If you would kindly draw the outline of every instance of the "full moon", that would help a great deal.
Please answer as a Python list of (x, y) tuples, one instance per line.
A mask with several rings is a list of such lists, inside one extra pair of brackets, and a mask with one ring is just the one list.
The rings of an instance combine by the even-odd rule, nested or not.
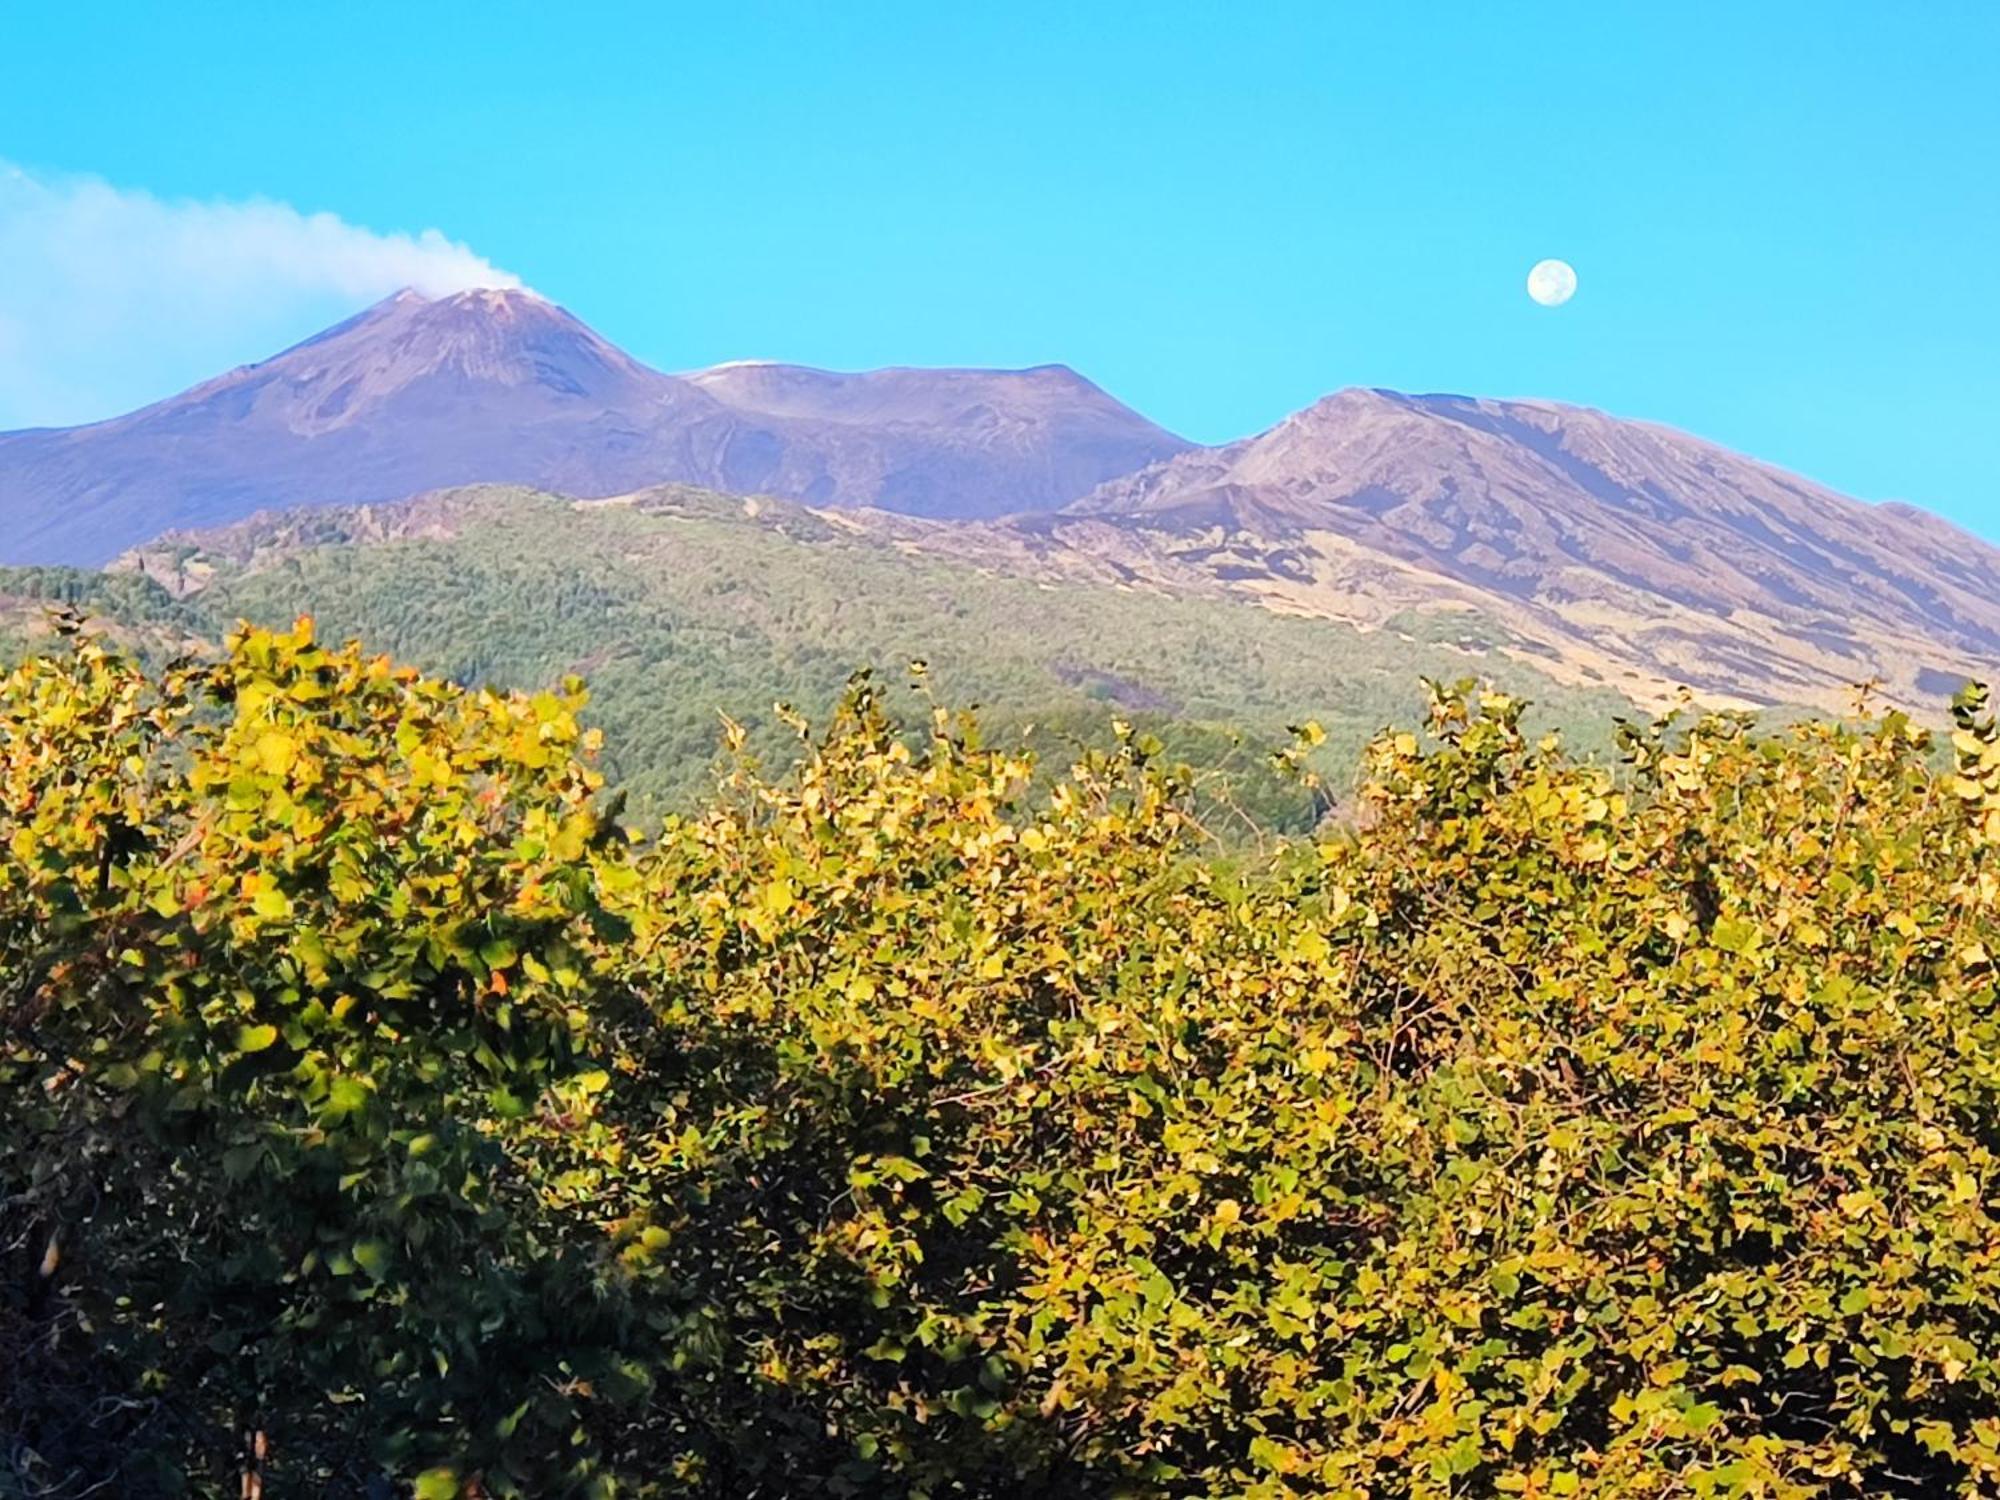
[(1567, 263), (1559, 259), (1544, 259), (1533, 266), (1527, 277), (1527, 289), (1531, 299), (1544, 306), (1558, 306), (1570, 300), (1577, 288), (1577, 278), (1574, 269)]

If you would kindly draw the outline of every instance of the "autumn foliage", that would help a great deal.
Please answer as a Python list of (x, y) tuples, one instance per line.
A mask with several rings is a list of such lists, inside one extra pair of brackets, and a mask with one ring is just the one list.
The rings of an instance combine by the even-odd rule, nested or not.
[(82, 638), (0, 682), (0, 1493), (502, 1496), (1792, 1496), (2000, 1492), (2000, 734), (1969, 694), (1947, 760), (1902, 716), (1761, 735), (1725, 718), (1634, 731), (1621, 767), (1583, 765), (1523, 738), (1516, 703), (1440, 691), (1428, 733), (1378, 739), (1354, 806), (1323, 835), (1250, 860), (1205, 841), (1184, 779), (1131, 734), (1054, 782), (945, 712), (910, 737), (864, 681), (778, 772), (745, 761), (704, 812), (642, 835), (619, 825), (578, 722), (581, 689), (529, 698), (453, 688), (311, 635), (239, 633), (223, 660), (148, 673)]

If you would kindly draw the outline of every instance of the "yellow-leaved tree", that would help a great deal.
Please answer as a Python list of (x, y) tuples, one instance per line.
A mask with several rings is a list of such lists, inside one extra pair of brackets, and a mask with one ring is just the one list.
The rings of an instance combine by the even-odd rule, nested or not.
[(1633, 732), (1624, 767), (1584, 766), (1522, 736), (1518, 703), (1439, 688), (1431, 724), (1375, 743), (1353, 817), (1264, 859), (1221, 858), (1199, 832), (1187, 779), (1131, 735), (1052, 780), (946, 713), (907, 733), (864, 678), (778, 772), (742, 763), (707, 808), (642, 836), (614, 823), (576, 718), (581, 696), (505, 697), (430, 682), (301, 629), (239, 634), (222, 661), (150, 674), (84, 641), (0, 683), (0, 1179), (9, 1261), (0, 1493), (215, 1493), (248, 1477), (272, 1494), (1317, 1496), (1991, 1494), (2000, 1484), (2000, 1026), (1995, 987), (2000, 736), (1968, 694), (1946, 772), (1907, 718), (1760, 733), (1721, 717)]

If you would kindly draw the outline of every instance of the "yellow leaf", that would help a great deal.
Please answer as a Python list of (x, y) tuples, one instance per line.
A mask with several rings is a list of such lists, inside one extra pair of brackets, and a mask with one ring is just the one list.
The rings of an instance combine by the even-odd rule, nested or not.
[(272, 775), (283, 775), (290, 769), (296, 758), (298, 750), (296, 742), (288, 735), (276, 730), (268, 730), (259, 736), (254, 747), (255, 758), (262, 769)]

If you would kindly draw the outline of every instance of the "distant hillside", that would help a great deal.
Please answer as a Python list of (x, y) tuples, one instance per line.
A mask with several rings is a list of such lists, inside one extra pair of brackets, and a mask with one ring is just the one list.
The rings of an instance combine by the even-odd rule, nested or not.
[(1854, 684), (1874, 678), (1890, 700), (1936, 711), (1966, 677), (1990, 674), (2000, 657), (2000, 550), (1925, 513), (1902, 505), (1868, 505), (1684, 434), (1575, 407), (1352, 389), (1327, 398), (1252, 439), (1181, 455), (1107, 484), (1039, 527), (1057, 541), (1127, 558), (1128, 566), (1192, 572), (1278, 609), (1372, 623), (1415, 607), (1467, 607), (1487, 616), (1569, 679), (1602, 681), (1647, 702), (1663, 701), (1684, 684), (1712, 700), (1846, 707)]
[[(1630, 705), (1612, 693), (1577, 691), (1494, 649), (1500, 633), (1463, 615), (1372, 630), (1252, 607), (1222, 591), (1133, 585), (1116, 566), (1007, 525), (944, 524), (869, 512), (833, 513), (670, 486), (615, 503), (577, 503), (527, 491), (486, 487), (440, 493), (403, 505), (323, 509), (265, 516), (215, 533), (169, 538), (122, 559), (109, 580), (144, 592), (143, 624), (168, 608), (202, 617), (217, 636), (238, 616), (275, 623), (312, 612), (327, 636), (351, 636), (454, 679), (537, 686), (576, 671), (588, 677), (619, 778), (667, 802), (705, 786), (722, 711), (744, 720), (774, 755), (786, 737), (768, 711), (775, 698), (821, 711), (856, 666), (871, 665), (895, 679), (914, 657), (927, 660), (934, 689), (947, 703), (985, 705), (995, 730), (1062, 748), (1068, 739), (1102, 738), (1115, 715), (1142, 722), (1191, 758), (1252, 772), (1299, 718), (1317, 716), (1331, 735), (1324, 765), (1340, 776), (1365, 736), (1422, 706), (1421, 677), (1493, 676), (1536, 702), (1541, 723), (1604, 723)], [(3, 596), (31, 570), (0, 570)], [(77, 582), (100, 575), (40, 572)]]
[(526, 292), (474, 291), (434, 300), (405, 291), (291, 349), (132, 414), (78, 428), (0, 433), (0, 562), (97, 563), (170, 529), (222, 525), (273, 506), (395, 500), (426, 489), (483, 481), (522, 483), (582, 495), (612, 495), (667, 481), (787, 495), (827, 506), (872, 505), (929, 515), (972, 516), (1055, 508), (1108, 479), (1188, 446), (1066, 369), (891, 371), (853, 377), (777, 366), (726, 367), (687, 379), (666, 375), (636, 362), (561, 309)]

